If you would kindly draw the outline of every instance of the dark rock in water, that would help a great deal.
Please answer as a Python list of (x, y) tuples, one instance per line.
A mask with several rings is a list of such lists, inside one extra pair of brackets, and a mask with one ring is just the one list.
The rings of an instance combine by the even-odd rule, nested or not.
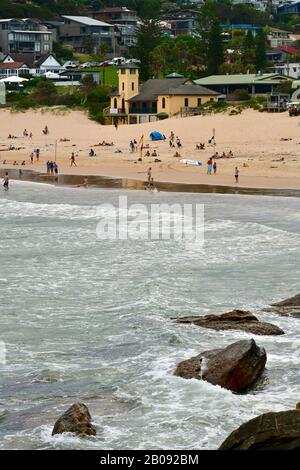
[(52, 431), (52, 435), (59, 434), (66, 432), (74, 433), (80, 435), (96, 435), (96, 430), (91, 423), (91, 416), (88, 409), (86, 405), (82, 403), (75, 403), (57, 420)]
[(192, 317), (184, 317), (176, 319), (176, 323), (191, 323), (201, 327), (217, 330), (239, 330), (258, 335), (279, 335), (284, 334), (284, 331), (275, 325), (271, 324), (272, 323), (260, 322), (250, 311), (235, 310), (219, 315), (211, 315)]
[(300, 296), (299, 294), (295, 296), (279, 302), (270, 305), (272, 306), (263, 310), (270, 312), (277, 314), (281, 316), (287, 316), (298, 318), (300, 318)]
[(285, 307), (289, 307), (293, 306), (300, 307), (300, 294), (299, 294), (295, 296), (279, 302), (277, 303), (272, 304), (272, 306)]
[(258, 347), (253, 339), (249, 340), (242, 340), (234, 343), (223, 349), (219, 349), (206, 351), (194, 357), (179, 363), (175, 371), (175, 375), (188, 379), (194, 378), (200, 380), (205, 380), (215, 385), (219, 385), (234, 392), (239, 393), (249, 388), (260, 376), (264, 369), (267, 358), (265, 350)]
[(296, 410), (289, 410), (289, 411), (265, 413), (243, 424), (237, 429), (230, 434), (220, 447), (219, 450), (300, 450), (300, 412)]

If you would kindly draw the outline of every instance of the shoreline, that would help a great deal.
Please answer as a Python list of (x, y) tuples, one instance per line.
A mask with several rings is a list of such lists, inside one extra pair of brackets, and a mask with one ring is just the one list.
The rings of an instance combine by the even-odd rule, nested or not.
[[(84, 176), (88, 177), (90, 187), (94, 187), (110, 189), (118, 189), (145, 190), (146, 181), (137, 179), (108, 176), (77, 174), (72, 175), (68, 174), (50, 175), (36, 170), (9, 168), (3, 168), (3, 172), (8, 171), (11, 180), (29, 181), (39, 183), (45, 183), (54, 185), (67, 187), (81, 185), (83, 181)], [(155, 186), (159, 191), (170, 192), (198, 193), (215, 194), (231, 194), (261, 196), (294, 197), (300, 197), (300, 189), (276, 188), (268, 188), (239, 186), (217, 185), (213, 184), (183, 183), (155, 181)]]

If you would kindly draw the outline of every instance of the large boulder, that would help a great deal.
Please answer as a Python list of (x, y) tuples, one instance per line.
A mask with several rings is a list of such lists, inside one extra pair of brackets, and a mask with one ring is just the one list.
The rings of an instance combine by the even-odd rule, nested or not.
[(187, 379), (192, 379), (205, 380), (215, 385), (218, 385), (237, 393), (244, 391), (250, 387), (260, 376), (264, 369), (267, 357), (264, 349), (258, 347), (253, 339), (249, 340), (242, 340), (234, 343), (223, 349), (217, 349), (203, 352), (196, 356), (184, 361), (180, 362), (176, 368), (175, 375)]
[(219, 450), (300, 450), (300, 411), (296, 410), (290, 410), (281, 412), (271, 412), (263, 414), (241, 425), (238, 429), (234, 430), (220, 446)]
[(218, 331), (221, 330), (239, 330), (258, 335), (279, 335), (284, 334), (283, 330), (277, 326), (270, 323), (260, 322), (250, 311), (236, 310), (231, 311), (221, 315), (217, 315), (195, 316), (183, 317), (176, 319), (176, 323), (191, 323), (201, 327), (213, 329)]
[(95, 427), (91, 423), (91, 416), (89, 411), (86, 405), (82, 403), (75, 403), (61, 416), (59, 417), (54, 426), (52, 433), (52, 435), (68, 432), (74, 433), (80, 435), (96, 435), (96, 431)]

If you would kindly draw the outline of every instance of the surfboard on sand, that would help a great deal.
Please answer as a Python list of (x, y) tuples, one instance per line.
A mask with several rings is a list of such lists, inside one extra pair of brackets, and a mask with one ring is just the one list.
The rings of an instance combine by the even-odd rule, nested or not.
[(181, 159), (180, 162), (185, 164), (197, 166), (201, 166), (204, 165), (200, 162), (195, 160), (185, 159)]

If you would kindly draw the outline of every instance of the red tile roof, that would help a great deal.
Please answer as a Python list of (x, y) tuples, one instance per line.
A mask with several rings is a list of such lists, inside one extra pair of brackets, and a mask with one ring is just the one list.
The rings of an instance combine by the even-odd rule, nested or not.
[(18, 69), (25, 65), (23, 62), (12, 62), (8, 63), (0, 63), (0, 69)]
[(296, 48), (292, 46), (277, 46), (279, 47), (275, 47), (274, 50), (277, 50), (288, 53), (289, 54), (296, 54), (300, 52), (299, 49)]

